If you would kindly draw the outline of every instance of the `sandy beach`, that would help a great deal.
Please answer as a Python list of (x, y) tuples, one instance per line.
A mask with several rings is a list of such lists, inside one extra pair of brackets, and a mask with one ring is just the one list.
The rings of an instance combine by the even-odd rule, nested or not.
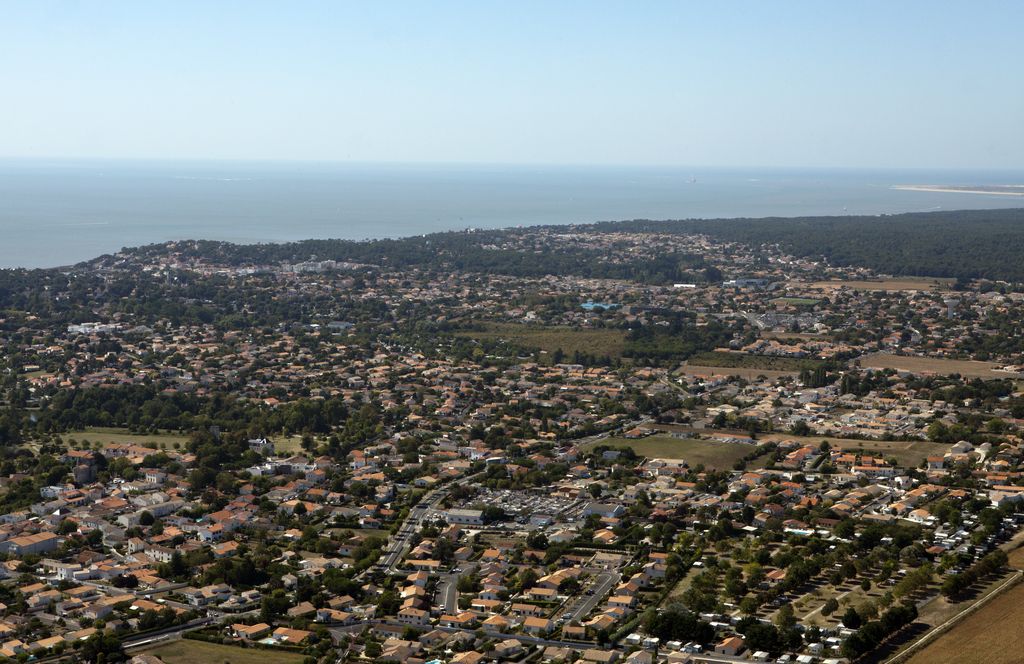
[(1024, 185), (1007, 185), (991, 186), (985, 189), (947, 185), (894, 185), (890, 188), (898, 190), (952, 193), (959, 193), (993, 195), (1006, 196), (1024, 196)]

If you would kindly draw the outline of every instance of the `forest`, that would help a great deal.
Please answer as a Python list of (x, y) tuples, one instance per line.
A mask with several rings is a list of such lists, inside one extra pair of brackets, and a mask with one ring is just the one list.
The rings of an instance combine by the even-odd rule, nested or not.
[(589, 227), (594, 232), (628, 231), (687, 234), (697, 233), (752, 246), (775, 245), (798, 257), (826, 259), (832, 265), (865, 267), (886, 274), (968, 279), (980, 278), (1016, 282), (1024, 281), (1024, 209), (949, 211), (872, 216), (815, 217), (714, 220), (652, 221), (641, 220), (596, 224)]

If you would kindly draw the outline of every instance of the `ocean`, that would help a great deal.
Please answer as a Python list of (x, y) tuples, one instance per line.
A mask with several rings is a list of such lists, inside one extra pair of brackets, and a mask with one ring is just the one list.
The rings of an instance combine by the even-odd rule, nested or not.
[(1024, 174), (1014, 172), (751, 169), (683, 167), (616, 167), (335, 163), (33, 160), (0, 160), (0, 267), (48, 267), (72, 264), (126, 247), (182, 239), (210, 239), (245, 243), (290, 241), (311, 238), (361, 239), (408, 236), (450, 230), (572, 223), (642, 218), (661, 219), (876, 214), (937, 210), (1024, 207), (1024, 197), (896, 190), (897, 184), (944, 184), (977, 185), (1022, 183)]

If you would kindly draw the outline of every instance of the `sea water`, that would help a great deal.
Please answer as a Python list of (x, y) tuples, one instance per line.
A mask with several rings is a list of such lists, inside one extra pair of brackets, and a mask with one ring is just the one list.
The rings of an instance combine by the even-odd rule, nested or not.
[(820, 170), (677, 167), (539, 166), (520, 165), (41, 160), (4, 160), (0, 162), (0, 267), (47, 267), (71, 264), (131, 246), (183, 239), (210, 239), (244, 243), (289, 241), (311, 238), (362, 239), (405, 236), (452, 230), (619, 220), (877, 214), (950, 209), (1024, 207), (1022, 197), (896, 190), (894, 184), (1017, 184), (1024, 180), (1024, 173), (1000, 172)]

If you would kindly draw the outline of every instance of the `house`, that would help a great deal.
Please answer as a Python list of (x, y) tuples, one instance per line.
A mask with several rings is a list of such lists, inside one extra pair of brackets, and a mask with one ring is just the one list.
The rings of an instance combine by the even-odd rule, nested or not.
[(280, 627), (275, 629), (271, 637), (275, 641), (279, 643), (285, 643), (289, 645), (303, 645), (313, 633), (308, 631)]
[(525, 619), (523, 623), (523, 630), (528, 633), (534, 635), (541, 635), (551, 631), (553, 628), (553, 622), (547, 618), (531, 616)]
[(723, 640), (716, 645), (714, 653), (729, 656), (736, 656), (744, 650), (744, 642), (742, 638), (738, 636), (732, 636)]
[(59, 537), (51, 532), (44, 532), (34, 534), (19, 536), (0, 542), (0, 551), (14, 556), (23, 556), (33, 554), (43, 554), (57, 549), (61, 542)]
[(423, 610), (411, 607), (407, 607), (400, 610), (397, 615), (397, 621), (403, 625), (420, 626), (429, 625), (430, 621), (428, 612)]
[(229, 631), (234, 638), (249, 640), (256, 640), (268, 634), (271, 630), (271, 626), (265, 623), (260, 623), (253, 625), (239, 624), (232, 624)]

